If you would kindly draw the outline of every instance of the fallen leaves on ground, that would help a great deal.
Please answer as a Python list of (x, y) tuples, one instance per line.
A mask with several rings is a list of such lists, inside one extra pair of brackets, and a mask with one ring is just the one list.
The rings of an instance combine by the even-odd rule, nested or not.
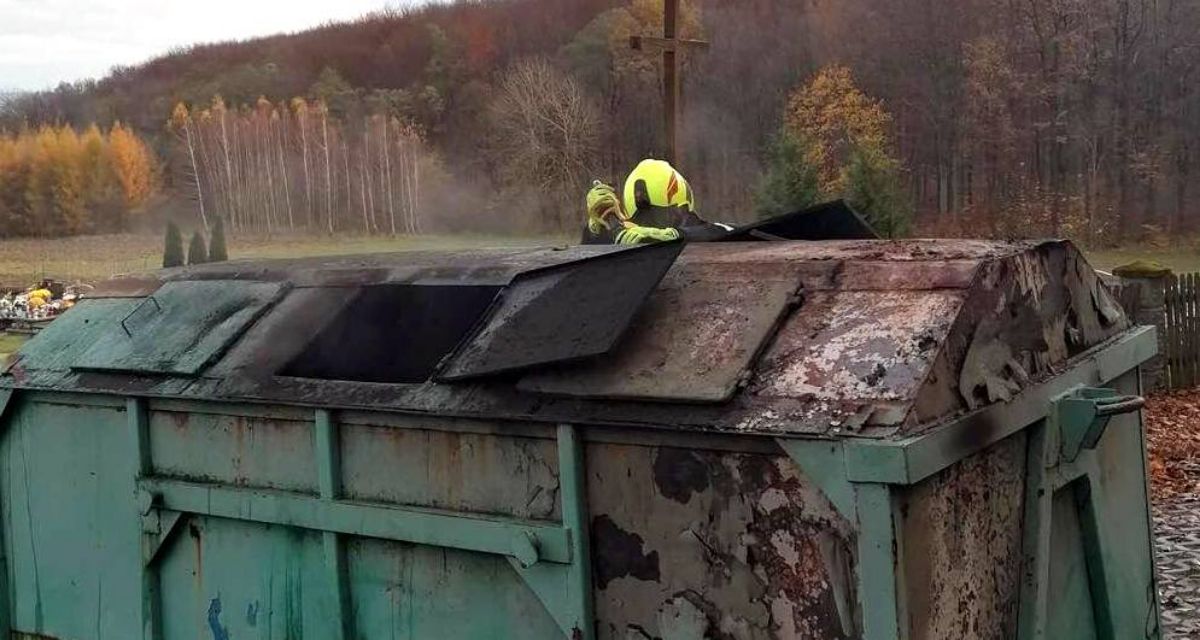
[(1186, 493), (1200, 495), (1200, 389), (1161, 392), (1148, 395), (1144, 415), (1146, 421), (1152, 492), (1156, 499), (1164, 499)]

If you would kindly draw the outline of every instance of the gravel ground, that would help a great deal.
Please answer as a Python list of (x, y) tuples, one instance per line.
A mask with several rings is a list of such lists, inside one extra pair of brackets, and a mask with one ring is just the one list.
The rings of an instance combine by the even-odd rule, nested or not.
[(1200, 638), (1200, 497), (1189, 496), (1160, 501), (1154, 510), (1156, 535), (1156, 562), (1158, 566), (1160, 599), (1164, 637), (1168, 639)]
[(1154, 510), (1156, 559), (1164, 638), (1170, 640), (1200, 638), (1200, 389), (1149, 394), (1144, 416), (1146, 420)]

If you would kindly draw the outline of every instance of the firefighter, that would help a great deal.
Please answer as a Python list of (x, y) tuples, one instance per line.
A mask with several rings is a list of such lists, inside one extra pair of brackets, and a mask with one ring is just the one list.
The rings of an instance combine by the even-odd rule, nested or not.
[(664, 161), (647, 159), (639, 163), (626, 179), (623, 198), (619, 197), (614, 188), (599, 181), (594, 182), (587, 195), (587, 227), (584, 232), (583, 244), (614, 244), (627, 245), (682, 239), (694, 241), (712, 240), (729, 230), (728, 226), (708, 224), (695, 213), (695, 197), (690, 185), (670, 164)]

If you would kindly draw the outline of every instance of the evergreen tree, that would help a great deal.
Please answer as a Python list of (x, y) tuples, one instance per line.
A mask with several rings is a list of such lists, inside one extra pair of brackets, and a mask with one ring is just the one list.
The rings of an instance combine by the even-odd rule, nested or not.
[(197, 265), (206, 263), (208, 260), (204, 237), (200, 231), (196, 231), (193, 235), (188, 250), (188, 265)]
[(845, 198), (849, 204), (865, 217), (875, 230), (885, 237), (894, 238), (907, 234), (912, 215), (912, 204), (906, 193), (899, 163), (874, 147), (858, 147), (853, 150), (845, 172), (846, 176)]
[(754, 194), (755, 210), (760, 219), (781, 215), (798, 211), (817, 203), (821, 197), (818, 181), (818, 168), (807, 156), (808, 145), (801, 141), (797, 135), (789, 133), (785, 130), (779, 134), (770, 146), (766, 172), (761, 179)]
[(165, 235), (163, 259), (163, 267), (166, 268), (184, 266), (184, 252), (182, 238), (179, 228), (174, 222), (168, 222)]
[(228, 260), (228, 255), (223, 218), (220, 216), (216, 216), (208, 253), (208, 262), (222, 262)]

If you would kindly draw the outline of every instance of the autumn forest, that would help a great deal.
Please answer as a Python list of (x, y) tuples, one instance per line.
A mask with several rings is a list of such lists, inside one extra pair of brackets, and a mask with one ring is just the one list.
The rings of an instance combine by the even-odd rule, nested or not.
[[(661, 0), (478, 0), (386, 11), (296, 34), (188, 47), (95, 80), (0, 99), (0, 237), (87, 233), (160, 225), (165, 217), (204, 229), (220, 216), (234, 232), (417, 234), (430, 232), (561, 233), (579, 227), (584, 189), (595, 178), (616, 181), (641, 158), (663, 154), (661, 63), (656, 54), (631, 48), (630, 36), (662, 33)], [(681, 33), (709, 44), (684, 56), (683, 172), (697, 191), (700, 212), (711, 220), (742, 221), (838, 196), (850, 200), (887, 234), (1023, 236), (1066, 235), (1092, 245), (1195, 232), (1200, 225), (1200, 126), (1200, 5), (1184, 0), (862, 0), (685, 0)]]

